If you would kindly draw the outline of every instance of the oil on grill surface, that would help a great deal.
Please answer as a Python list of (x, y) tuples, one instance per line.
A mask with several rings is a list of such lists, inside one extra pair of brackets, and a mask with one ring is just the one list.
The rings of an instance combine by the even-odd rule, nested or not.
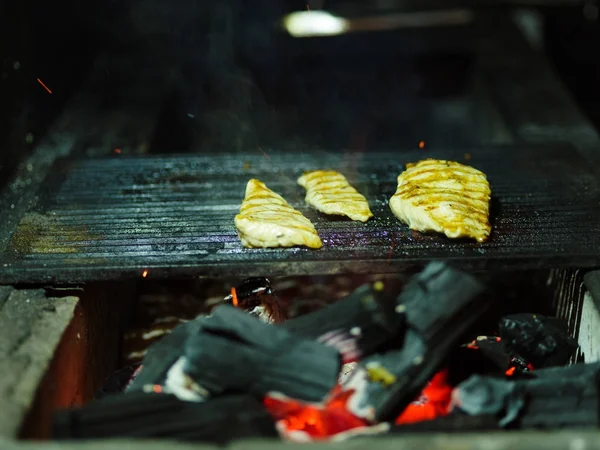
[[(537, 268), (544, 266), (566, 266), (589, 267), (598, 265), (600, 254), (593, 242), (600, 242), (599, 188), (595, 176), (569, 146), (533, 146), (446, 150), (421, 150), (347, 153), (313, 152), (286, 155), (272, 151), (257, 150), (248, 154), (134, 158), (114, 158), (62, 163), (40, 193), (38, 205), (22, 218), (2, 256), (1, 282), (65, 282), (135, 276), (146, 270), (154, 276), (287, 275), (352, 272), (384, 273), (406, 269), (438, 257), (468, 269)], [(449, 240), (443, 236), (415, 233), (395, 219), (386, 203), (396, 189), (396, 179), (406, 163), (427, 157), (449, 158), (469, 164), (486, 172), (492, 187), (492, 237), (486, 244)], [(241, 246), (232, 221), (242, 201), (247, 180), (256, 176), (311, 218), (324, 242), (323, 249), (246, 249)], [(304, 204), (304, 192), (295, 181), (304, 170), (323, 168), (339, 169), (369, 199), (375, 218), (365, 224), (321, 215)]]

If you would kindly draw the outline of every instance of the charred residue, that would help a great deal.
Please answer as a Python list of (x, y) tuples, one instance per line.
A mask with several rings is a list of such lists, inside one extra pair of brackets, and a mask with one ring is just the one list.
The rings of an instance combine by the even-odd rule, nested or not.
[(58, 219), (41, 213), (28, 213), (21, 220), (10, 240), (7, 247), (7, 253), (13, 257), (20, 258), (28, 254), (62, 254), (79, 253), (80, 244), (100, 238), (92, 234), (85, 225), (63, 223)]

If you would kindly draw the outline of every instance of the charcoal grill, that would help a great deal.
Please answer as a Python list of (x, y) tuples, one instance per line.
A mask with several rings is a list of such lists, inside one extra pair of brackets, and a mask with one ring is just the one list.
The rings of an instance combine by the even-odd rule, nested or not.
[[(191, 143), (185, 139), (176, 141), (155, 122), (173, 114), (163, 103), (172, 69), (169, 57), (161, 67), (154, 47), (134, 61), (123, 56), (105, 55), (97, 61), (97, 70), (2, 193), (0, 213), (0, 285), (0, 312), (9, 324), (11, 315), (22, 307), (32, 328), (5, 337), (7, 367), (22, 367), (41, 387), (21, 432), (26, 436), (44, 436), (50, 408), (70, 405), (87, 399), (117, 364), (120, 343), (131, 318), (134, 300), (149, 293), (155, 297), (187, 287), (182, 278), (266, 275), (272, 277), (291, 275), (393, 273), (412, 270), (436, 258), (471, 271), (505, 270), (525, 302), (535, 298), (542, 311), (567, 319), (570, 333), (582, 343), (580, 358), (597, 361), (598, 293), (590, 294), (582, 283), (584, 272), (600, 266), (600, 195), (597, 162), (598, 135), (574, 105), (542, 56), (531, 49), (506, 15), (477, 13), (472, 25), (454, 30), (409, 31), (397, 39), (396, 61), (417, 53), (468, 55), (466, 67), (460, 64), (457, 84), (437, 99), (438, 89), (415, 93), (419, 76), (400, 75), (378, 90), (380, 100), (391, 94), (402, 101), (381, 112), (376, 101), (357, 96), (380, 121), (380, 134), (370, 142), (361, 140), (364, 129), (357, 130), (352, 150), (332, 151), (348, 144), (347, 131), (369, 115), (351, 114), (317, 146), (305, 145), (302, 152), (290, 152), (283, 128), (264, 144), (214, 154), (207, 150), (219, 140)], [(412, 232), (394, 218), (387, 204), (404, 164), (427, 157), (454, 159), (477, 167), (488, 175), (492, 188), (492, 238), (484, 244)], [(243, 249), (236, 235), (233, 220), (242, 200), (245, 184), (253, 176), (264, 181), (313, 221), (325, 244), (322, 249)], [(341, 170), (368, 199), (376, 217), (364, 224), (322, 216), (304, 204), (304, 191), (294, 182), (301, 171), (326, 167)], [(15, 436), (36, 391), (10, 378), (2, 402), (9, 407), (2, 434)], [(525, 433), (492, 437), (501, 448), (582, 444), (573, 438), (597, 440), (597, 434), (564, 435), (562, 439)], [(445, 448), (448, 438), (433, 442), (427, 437), (394, 441), (393, 446)], [(286, 88), (308, 89), (298, 76), (276, 90), (263, 92), (267, 103), (277, 100)], [(322, 86), (318, 69), (303, 75), (317, 95), (333, 94), (329, 86)], [(259, 63), (252, 70), (261, 89), (266, 90), (273, 74)], [(306, 46), (290, 43), (293, 57), (304, 58), (322, 43)], [(338, 71), (342, 86), (357, 86), (362, 77)], [(490, 442), (459, 435), (455, 442), (484, 446)], [(354, 46), (331, 42), (342, 60)], [(316, 137), (323, 126), (317, 117), (306, 128)], [(63, 338), (46, 330), (50, 321), (63, 327)], [(388, 57), (383, 51), (375, 58), (380, 71), (387, 67)], [(46, 296), (78, 295), (77, 307), (72, 298), (48, 301)], [(192, 295), (218, 295), (204, 285)], [(303, 115), (309, 115), (320, 103), (306, 103)], [(116, 74), (112, 82), (104, 82), (104, 70)], [(432, 76), (439, 68), (425, 67), (426, 76)], [(398, 71), (415, 69), (398, 61)], [(294, 101), (283, 97), (282, 108)], [(425, 150), (415, 147), (424, 138)], [(132, 69), (144, 66), (137, 77)], [(57, 303), (61, 316), (51, 309)]]

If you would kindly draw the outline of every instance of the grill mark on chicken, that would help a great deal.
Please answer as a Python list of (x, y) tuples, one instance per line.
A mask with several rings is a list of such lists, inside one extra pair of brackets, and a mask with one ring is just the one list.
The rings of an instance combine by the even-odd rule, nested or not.
[(451, 238), (470, 237), (482, 242), (488, 240), (491, 229), (489, 222), (489, 206), (491, 191), (485, 174), (475, 168), (451, 161), (429, 159), (420, 162), (407, 164), (407, 169), (398, 176), (398, 186), (395, 194), (390, 200), (390, 208), (397, 218), (408, 224), (411, 229), (418, 231), (433, 231), (440, 232)]
[[(456, 189), (447, 187), (441, 188), (436, 187), (436, 183), (430, 183), (424, 184), (419, 182), (419, 186), (405, 186), (401, 187), (397, 194), (401, 195), (403, 194), (420, 195), (425, 192), (431, 192), (435, 194), (444, 194), (465, 196), (475, 201), (481, 201), (485, 203), (487, 198), (485, 192), (477, 192), (467, 191), (463, 189)], [(481, 188), (485, 188), (483, 184)]]
[(317, 170), (303, 174), (298, 180), (298, 184), (306, 189), (306, 193), (305, 202), (319, 211), (326, 214), (346, 216), (353, 220), (365, 222), (373, 216), (366, 198), (350, 185), (345, 176), (338, 172), (332, 171)]
[(244, 199), (240, 208), (240, 213), (236, 215), (234, 221), (240, 238), (244, 246), (250, 248), (287, 247), (303, 245), (312, 248), (322, 248), (322, 242), (317, 233), (312, 222), (299, 211), (293, 208), (283, 197), (271, 190), (262, 182), (256, 179), (251, 179), (247, 185)]

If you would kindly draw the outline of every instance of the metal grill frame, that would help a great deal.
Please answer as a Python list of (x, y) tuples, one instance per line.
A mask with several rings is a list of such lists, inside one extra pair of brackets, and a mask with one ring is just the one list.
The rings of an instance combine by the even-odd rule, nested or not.
[[(0, 259), (0, 283), (62, 283), (139, 277), (144, 270), (152, 277), (277, 276), (352, 273), (392, 273), (416, 268), (433, 259), (442, 259), (467, 270), (520, 270), (559, 267), (590, 268), (600, 266), (600, 253), (591, 243), (600, 241), (600, 189), (596, 174), (569, 145), (519, 146), (490, 146), (474, 149), (400, 150), (384, 152), (307, 152), (289, 155), (272, 151), (230, 155), (225, 154), (158, 157), (120, 157), (62, 162), (55, 166), (39, 193), (37, 202), (20, 221)], [(462, 161), (486, 172), (492, 188), (492, 237), (484, 244), (466, 240), (452, 240), (437, 234), (424, 234), (411, 231), (393, 216), (387, 203), (396, 188), (396, 179), (404, 164), (429, 157)], [(243, 198), (245, 185), (249, 178), (259, 178), (312, 220), (324, 243), (323, 249), (247, 249), (242, 247), (232, 221)], [(304, 191), (295, 181), (304, 170), (339, 169), (369, 200), (375, 217), (366, 224), (322, 215), (304, 204)]]

